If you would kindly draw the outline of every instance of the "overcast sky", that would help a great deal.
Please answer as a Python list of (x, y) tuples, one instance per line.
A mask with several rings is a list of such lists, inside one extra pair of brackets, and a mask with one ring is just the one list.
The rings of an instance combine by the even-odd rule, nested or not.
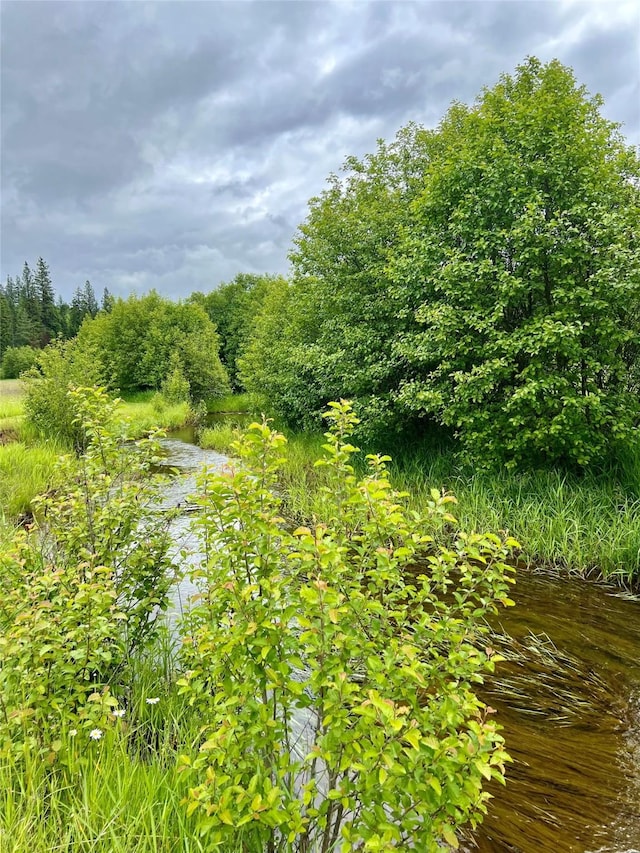
[(89, 278), (99, 294), (106, 285), (116, 296), (155, 289), (172, 298), (209, 290), (240, 272), (286, 272), (292, 237), (305, 216), (308, 199), (321, 191), (330, 172), (338, 170), (346, 156), (372, 152), (377, 138), (391, 139), (408, 120), (434, 127), (454, 99), (468, 102), (532, 53), (545, 61), (555, 57), (574, 68), (579, 81), (605, 98), (605, 116), (620, 122), (630, 144), (640, 144), (640, 1), (626, 2), (508, 2), (385, 2), (185, 2), (35, 2), (11, 0), (1, 6), (2, 160), (1, 280), (20, 271), (25, 259), (33, 265), (40, 254), (50, 263), (55, 290), (69, 300), (75, 287)]

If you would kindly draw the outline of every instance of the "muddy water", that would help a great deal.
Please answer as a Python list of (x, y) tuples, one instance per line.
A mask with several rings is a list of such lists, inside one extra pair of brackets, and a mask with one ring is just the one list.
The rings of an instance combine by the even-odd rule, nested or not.
[[(494, 620), (494, 645), (508, 658), (483, 688), (483, 699), (496, 710), (513, 762), (508, 769), (507, 787), (495, 786), (488, 816), (474, 837), (463, 844), (464, 850), (485, 853), (640, 853), (640, 602), (612, 589), (576, 578), (521, 569), (512, 597), (517, 603)], [(166, 496), (167, 504), (180, 502), (188, 510), (187, 496), (194, 488), (194, 472), (204, 464), (221, 469), (226, 457), (192, 446), (192, 433), (185, 432), (166, 442), (170, 463), (183, 471)], [(188, 530), (188, 511), (176, 530), (177, 539), (188, 549), (194, 545)], [(173, 607), (178, 612), (191, 590), (183, 584)]]

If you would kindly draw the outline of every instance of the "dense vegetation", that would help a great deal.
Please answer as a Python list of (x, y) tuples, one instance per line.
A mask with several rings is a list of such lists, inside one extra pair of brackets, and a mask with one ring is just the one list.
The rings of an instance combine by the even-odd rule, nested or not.
[(253, 334), (238, 360), (245, 388), (266, 394), (273, 409), (292, 425), (311, 425), (328, 399), (340, 396), (357, 400), (367, 434), (378, 440), (390, 431), (413, 437), (434, 424), (451, 433), (476, 464), (526, 466), (548, 463), (583, 468), (637, 439), (640, 341), (640, 162), (613, 124), (600, 116), (601, 101), (577, 85), (571, 72), (555, 61), (545, 66), (532, 59), (480, 96), (472, 107), (454, 104), (436, 130), (407, 126), (390, 146), (381, 142), (376, 153), (362, 160), (348, 159), (345, 177), (331, 176), (328, 188), (315, 200), (295, 242), (292, 284), (271, 294), (252, 326)]
[[(0, 288), (0, 353), (5, 376), (22, 375), (25, 397), (0, 406), (0, 516), (32, 508), (29, 526), (0, 531), (0, 836), (36, 850), (212, 850), (264, 853), (403, 849), (438, 850), (487, 810), (483, 780), (502, 779), (505, 755), (498, 730), (473, 690), (497, 659), (485, 638), (484, 616), (509, 601), (507, 591), (514, 539), (461, 530), (522, 530), (526, 557), (629, 575), (639, 571), (640, 453), (638, 439), (640, 372), (640, 161), (567, 68), (530, 59), (469, 107), (455, 103), (434, 131), (411, 124), (362, 161), (352, 157), (311, 205), (295, 239), (291, 279), (246, 274), (177, 305), (156, 294), (97, 302), (88, 282), (69, 307), (55, 300), (45, 261)], [(262, 405), (295, 429), (317, 427), (324, 411), (332, 425), (318, 446), (308, 435), (290, 445), (263, 420), (242, 438), (229, 427), (203, 436), (240, 459), (221, 476), (205, 473), (193, 497), (201, 555), (178, 554), (169, 534), (171, 515), (157, 512), (161, 483), (153, 472), (160, 451), (153, 437), (140, 439), (156, 423), (182, 424), (201, 400), (225, 410), (229, 390), (250, 392), (248, 406)], [(161, 617), (169, 606), (171, 583), (188, 572), (202, 592), (179, 627), (180, 651), (172, 647)], [(355, 434), (372, 447), (403, 446), (399, 465), (374, 452), (356, 463)], [(135, 396), (138, 422), (129, 429), (111, 391)], [(459, 494), (462, 529), (450, 514), (451, 490)], [(62, 449), (74, 451), (54, 468), (52, 460)], [(36, 485), (47, 494), (32, 502)]]
[(105, 287), (100, 307), (91, 283), (87, 280), (83, 286), (76, 289), (70, 305), (56, 297), (49, 269), (45, 261), (39, 257), (34, 273), (26, 260), (22, 273), (14, 278), (9, 276), (4, 285), (0, 283), (0, 362), (4, 378), (15, 378), (34, 361), (35, 355), (33, 351), (41, 348), (55, 338), (61, 337), (67, 339), (76, 335), (85, 317), (95, 316), (100, 308), (104, 311), (109, 311), (113, 298)]
[[(502, 778), (506, 758), (496, 726), (472, 690), (496, 661), (481, 617), (508, 601), (509, 570), (504, 561), (515, 542), (457, 531), (447, 547), (435, 545), (433, 532), (451, 522), (447, 499), (435, 494), (423, 513), (407, 513), (404, 498), (390, 487), (384, 457), (371, 456), (363, 479), (354, 474), (349, 436), (357, 420), (347, 404), (333, 404), (322, 465), (328, 476), (321, 521), (291, 532), (281, 517), (276, 485), (286, 439), (257, 423), (234, 449), (242, 462), (237, 471), (203, 475), (196, 496), (201, 554), (190, 570), (203, 591), (182, 624), (178, 679), (165, 652), (166, 677), (156, 677), (153, 696), (140, 674), (144, 659), (159, 660), (170, 586), (181, 570), (172, 555), (168, 515), (154, 510), (162, 483), (151, 473), (159, 450), (153, 439), (127, 443), (114, 406), (101, 390), (81, 389), (70, 393), (84, 440), (80, 464), (67, 456), (57, 492), (42, 499), (35, 524), (2, 552), (0, 579), (0, 771), (4, 809), (0, 810), (0, 839), (27, 839), (34, 850), (71, 850), (88, 837), (94, 850), (128, 850), (129, 830), (101, 833), (96, 827), (123, 783), (119, 759), (140, 782), (135, 823), (147, 826), (162, 805), (161, 831), (139, 835), (135, 850), (210, 849), (263, 853), (344, 850), (379, 850), (407, 846), (436, 852), (444, 840), (457, 845), (455, 832), (463, 823), (479, 821), (486, 810), (485, 780)], [(47, 818), (33, 826), (44, 796)], [(302, 713), (306, 721), (302, 735), (291, 721)], [(453, 599), (442, 595), (454, 582), (460, 591)], [(424, 560), (423, 569), (407, 573), (417, 559)], [(175, 800), (175, 790), (183, 790), (182, 810)], [(148, 709), (162, 702), (158, 715)]]

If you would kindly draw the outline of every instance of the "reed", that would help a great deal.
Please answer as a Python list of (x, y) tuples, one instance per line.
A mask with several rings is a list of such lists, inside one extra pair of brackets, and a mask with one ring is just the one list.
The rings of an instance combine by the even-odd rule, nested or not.
[(242, 433), (241, 429), (238, 426), (231, 423), (221, 423), (208, 428), (203, 429), (199, 434), (198, 441), (201, 447), (205, 449), (213, 450), (220, 453), (229, 453), (231, 450), (231, 445), (238, 440)]
[(53, 442), (31, 445), (16, 441), (0, 447), (0, 519), (7, 523), (14, 522), (18, 517), (30, 514), (32, 498), (45, 492), (56, 485), (55, 469), (57, 460), (64, 450), (61, 446)]
[(631, 584), (640, 574), (640, 477), (635, 479), (632, 465), (626, 471), (612, 470), (580, 476), (558, 471), (539, 471), (520, 474), (504, 471), (489, 474), (458, 466), (452, 454), (440, 454), (401, 458), (393, 464), (393, 478), (396, 485), (411, 492), (413, 504), (418, 508), (428, 497), (432, 487), (454, 494), (458, 501), (455, 513), (464, 530), (506, 530), (522, 543), (522, 557), (527, 563), (555, 565), (571, 571), (616, 578), (623, 583)]

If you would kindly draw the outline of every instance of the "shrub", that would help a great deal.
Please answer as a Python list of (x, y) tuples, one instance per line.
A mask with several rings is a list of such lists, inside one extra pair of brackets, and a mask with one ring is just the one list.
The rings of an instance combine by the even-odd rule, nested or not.
[(21, 346), (19, 347), (8, 347), (4, 353), (1, 364), (0, 376), (5, 379), (15, 379), (34, 365), (37, 359), (38, 351), (30, 346)]
[(245, 849), (276, 851), (383, 850), (395, 848), (437, 851), (443, 841), (456, 845), (455, 830), (465, 822), (478, 823), (486, 809), (485, 779), (502, 779), (506, 757), (497, 728), (472, 690), (496, 659), (484, 640), (484, 614), (509, 601), (506, 557), (514, 540), (460, 532), (452, 548), (437, 547), (431, 535), (442, 522), (454, 523), (448, 511), (452, 498), (434, 492), (425, 516), (406, 511), (405, 496), (391, 489), (386, 468), (388, 457), (368, 456), (369, 474), (358, 480), (350, 461), (356, 450), (348, 439), (357, 421), (348, 403), (332, 404), (324, 456), (316, 463), (327, 471), (323, 518), (291, 532), (280, 516), (281, 502), (276, 489), (285, 440), (265, 423), (253, 425), (235, 447), (239, 466), (223, 474), (204, 473), (195, 499), (202, 512), (195, 523), (207, 561), (193, 574), (202, 591), (183, 625), (185, 676), (178, 682), (183, 693), (208, 721), (198, 753), (183, 756), (183, 765), (194, 781), (186, 803), (212, 846), (223, 846), (241, 831)]
[(81, 449), (83, 440), (83, 428), (76, 416), (73, 399), (68, 393), (71, 388), (103, 384), (104, 374), (94, 350), (88, 346), (82, 346), (75, 341), (56, 341), (39, 353), (36, 367), (24, 374), (25, 393), (24, 406), (27, 419), (41, 436), (55, 438), (68, 445)]
[(81, 458), (63, 457), (56, 478), (66, 485), (38, 500), (35, 516), (41, 520), (28, 531), (18, 532), (12, 548), (0, 555), (0, 754), (41, 752), (51, 764), (64, 759), (71, 730), (85, 739), (106, 725), (112, 710), (126, 694), (126, 674), (132, 657), (139, 654), (158, 633), (158, 615), (167, 605), (168, 590), (173, 578), (167, 516), (152, 515), (150, 504), (158, 499), (158, 484), (149, 471), (157, 458), (158, 445), (152, 438), (124, 445), (125, 437), (114, 422), (115, 402), (109, 401), (101, 389), (80, 389), (69, 394), (87, 447)]
[(171, 357), (169, 370), (161, 386), (161, 392), (164, 398), (171, 404), (184, 402), (188, 402), (190, 398), (190, 384), (185, 375), (183, 367), (178, 353), (174, 352)]

